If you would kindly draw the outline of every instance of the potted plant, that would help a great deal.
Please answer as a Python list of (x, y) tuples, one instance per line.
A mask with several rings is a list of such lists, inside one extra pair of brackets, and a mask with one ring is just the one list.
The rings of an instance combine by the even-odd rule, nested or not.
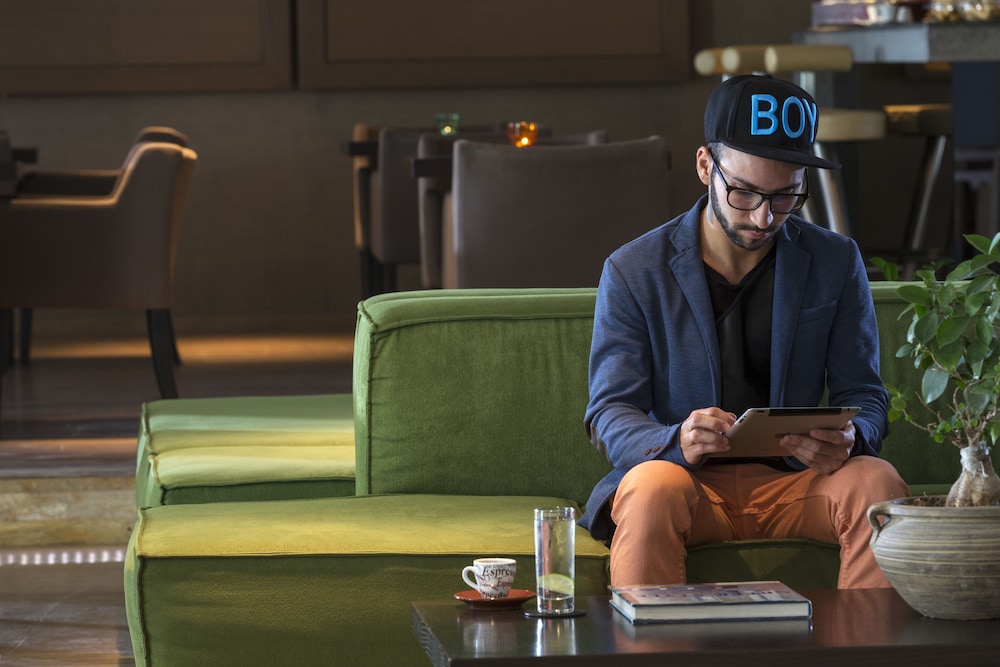
[[(922, 371), (920, 387), (886, 386), (891, 397), (889, 420), (903, 419), (929, 434), (936, 442), (953, 444), (959, 450), (963, 469), (947, 496), (915, 497), (874, 504), (867, 513), (873, 529), (872, 548), (880, 567), (903, 598), (924, 615), (939, 618), (966, 619), (1000, 617), (1000, 480), (988, 455), (1000, 436), (1000, 277), (995, 268), (1000, 262), (1000, 233), (991, 239), (977, 234), (965, 236), (977, 254), (953, 267), (942, 279), (937, 274), (945, 266), (940, 263), (916, 272), (917, 280), (901, 283), (897, 293), (909, 304), (903, 314), (911, 317), (905, 343), (896, 351), (896, 357)], [(898, 266), (879, 260), (873, 260), (889, 280), (898, 280)]]

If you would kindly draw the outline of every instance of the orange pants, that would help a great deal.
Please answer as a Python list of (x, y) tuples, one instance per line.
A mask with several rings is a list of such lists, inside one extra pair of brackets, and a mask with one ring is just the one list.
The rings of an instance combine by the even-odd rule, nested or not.
[(768, 538), (802, 538), (841, 545), (838, 588), (870, 588), (890, 586), (868, 546), (872, 531), (866, 517), (868, 507), (876, 502), (909, 495), (909, 489), (890, 463), (872, 456), (852, 457), (834, 474), (820, 475), (809, 469), (801, 472), (785, 472), (757, 463), (706, 465), (694, 472), (670, 462), (659, 460), (640, 463), (625, 475), (613, 499), (611, 515), (617, 526), (611, 546), (611, 585), (685, 583), (686, 547), (733, 540)]

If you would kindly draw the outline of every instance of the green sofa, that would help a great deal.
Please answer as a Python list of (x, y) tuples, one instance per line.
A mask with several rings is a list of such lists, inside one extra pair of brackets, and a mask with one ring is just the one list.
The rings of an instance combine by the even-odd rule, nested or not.
[[(176, 504), (157, 502), (155, 492), (143, 497), (125, 560), (126, 608), (137, 665), (269, 664), (422, 665), (428, 662), (410, 628), (410, 601), (448, 598), (465, 587), (459, 573), (475, 556), (511, 556), (519, 561), (515, 588), (534, 588), (532, 509), (537, 506), (582, 503), (609, 465), (588, 442), (582, 425), (595, 293), (591, 288), (411, 292), (380, 295), (359, 305), (354, 358), (355, 496), (291, 498), (296, 492), (273, 482), (274, 499), (220, 499), (204, 503), (178, 493)], [(691, 581), (777, 578), (801, 589), (835, 586), (838, 548), (800, 540), (758, 541), (693, 548), (687, 562)], [(958, 475), (958, 455), (905, 424), (895, 424), (883, 451), (917, 492), (940, 492)], [(883, 374), (890, 383), (913, 383), (916, 372), (892, 356), (907, 327), (898, 318), (903, 306), (890, 283), (872, 285), (883, 339)], [(608, 547), (577, 527), (577, 594), (591, 595), (607, 593)], [(213, 475), (225, 478), (230, 474), (209, 464), (200, 473), (199, 483), (211, 488)], [(156, 468), (147, 446), (145, 476)]]

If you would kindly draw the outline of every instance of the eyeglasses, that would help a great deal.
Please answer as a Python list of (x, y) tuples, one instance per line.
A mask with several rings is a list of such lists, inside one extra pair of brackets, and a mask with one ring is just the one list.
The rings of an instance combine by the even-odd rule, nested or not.
[[(720, 175), (726, 191), (728, 204), (737, 210), (752, 211), (760, 207), (764, 201), (768, 201), (772, 213), (781, 215), (793, 213), (801, 209), (809, 197), (808, 191), (804, 193), (788, 193), (766, 194), (750, 190), (734, 187), (729, 185), (722, 170), (713, 154), (713, 165)], [(808, 190), (808, 179), (805, 184)]]

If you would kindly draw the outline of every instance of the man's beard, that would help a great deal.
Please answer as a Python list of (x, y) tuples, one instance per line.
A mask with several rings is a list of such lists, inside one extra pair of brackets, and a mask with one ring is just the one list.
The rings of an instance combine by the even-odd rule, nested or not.
[(717, 196), (717, 190), (713, 182), (710, 188), (710, 202), (714, 216), (729, 239), (733, 244), (740, 248), (748, 250), (757, 250), (765, 247), (773, 242), (773, 236), (768, 236), (760, 240), (754, 240), (748, 241), (737, 232), (742, 231), (760, 231), (757, 227), (745, 226), (737, 227), (731, 224), (722, 211)]

